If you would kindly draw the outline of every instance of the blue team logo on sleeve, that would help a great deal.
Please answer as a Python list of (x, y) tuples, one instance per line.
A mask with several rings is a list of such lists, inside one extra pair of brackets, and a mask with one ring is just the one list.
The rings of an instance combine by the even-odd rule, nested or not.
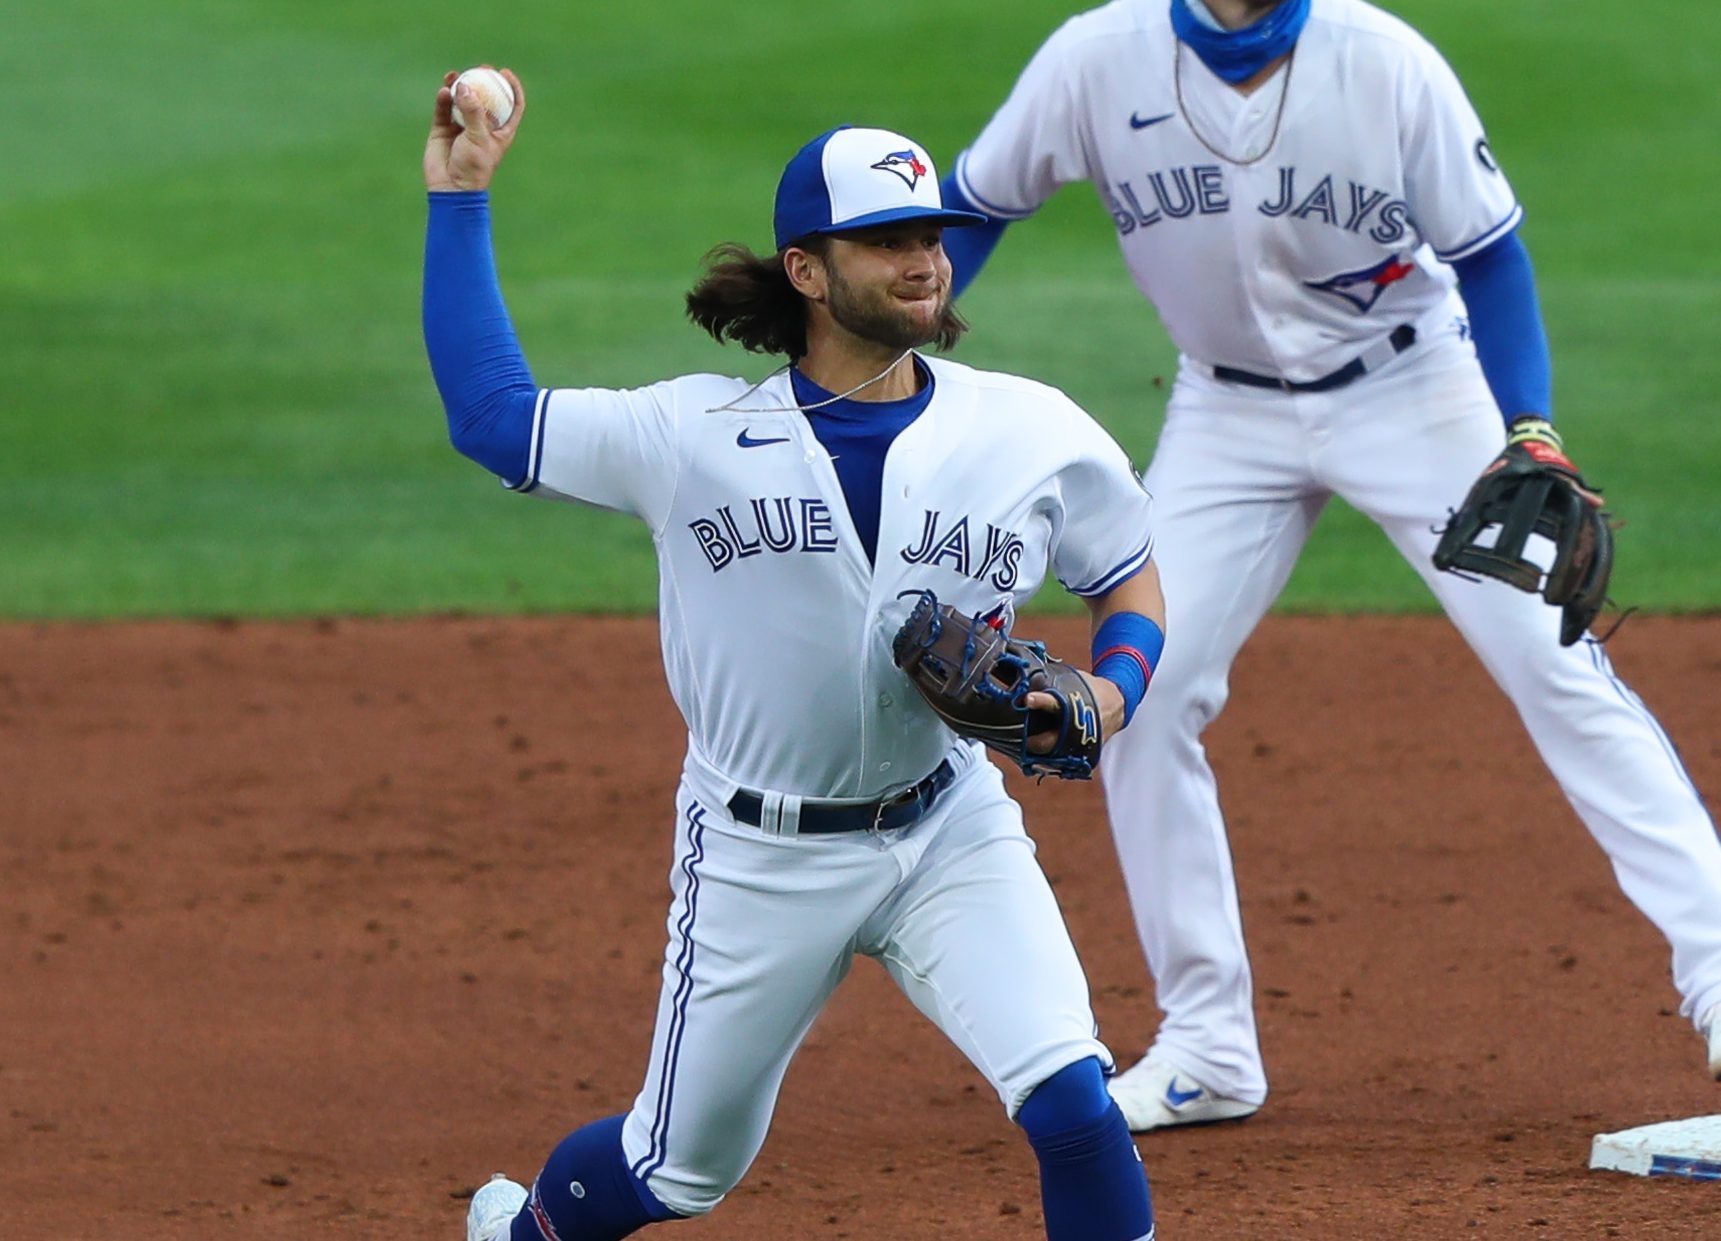
[(901, 179), (912, 192), (920, 179), (927, 174), (927, 167), (912, 149), (890, 153), (870, 167), (892, 173)]
[(1347, 301), (1361, 313), (1370, 311), (1387, 288), (1417, 271), (1416, 263), (1407, 256), (1395, 255), (1367, 269), (1339, 274), (1322, 281), (1304, 281), (1306, 287), (1335, 295)]

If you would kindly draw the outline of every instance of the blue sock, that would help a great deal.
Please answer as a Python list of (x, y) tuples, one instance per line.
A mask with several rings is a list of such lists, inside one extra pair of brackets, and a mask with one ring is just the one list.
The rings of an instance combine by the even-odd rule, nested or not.
[(630, 1171), (620, 1142), (624, 1116), (617, 1115), (585, 1126), (566, 1137), (549, 1157), (532, 1187), (528, 1204), (511, 1224), (510, 1241), (619, 1241), (648, 1224), (682, 1217), (660, 1203)]
[(1149, 1184), (1125, 1120), (1106, 1090), (1100, 1061), (1090, 1057), (1059, 1071), (1036, 1088), (1019, 1110), (1016, 1119), (1029, 1138), (1040, 1165), (1042, 1198), (1048, 1241), (1137, 1241), (1152, 1235), (1154, 1224)]

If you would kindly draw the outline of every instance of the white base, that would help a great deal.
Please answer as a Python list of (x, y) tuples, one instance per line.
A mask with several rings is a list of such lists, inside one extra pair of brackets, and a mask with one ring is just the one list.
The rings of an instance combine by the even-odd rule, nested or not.
[(1592, 1144), (1589, 1168), (1613, 1170), (1644, 1176), (1673, 1175), (1721, 1183), (1721, 1114), (1643, 1126), (1614, 1133), (1596, 1135)]

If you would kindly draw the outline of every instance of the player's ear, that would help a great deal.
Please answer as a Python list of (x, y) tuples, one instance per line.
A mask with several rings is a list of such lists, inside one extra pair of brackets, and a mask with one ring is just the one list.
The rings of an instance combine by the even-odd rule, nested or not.
[(797, 292), (813, 301), (824, 301), (826, 293), (826, 281), (824, 261), (820, 255), (792, 245), (782, 253), (783, 264), (785, 275)]

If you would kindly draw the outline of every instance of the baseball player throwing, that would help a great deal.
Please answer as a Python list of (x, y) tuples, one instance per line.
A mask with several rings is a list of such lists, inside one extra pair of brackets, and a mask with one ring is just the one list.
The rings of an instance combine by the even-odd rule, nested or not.
[(1249, 1116), (1267, 1095), (1232, 868), (1213, 776), (1199, 738), (1224, 705), (1232, 660), (1278, 594), (1328, 498), (1338, 494), (1378, 524), (1425, 582), (1513, 704), (1572, 807), (1610, 858), (1623, 891), (1669, 940), (1682, 1013), (1708, 1035), (1710, 1070), (1721, 1076), (1721, 853), (1707, 812), (1663, 731), (1591, 637), (1560, 645), (1559, 614), (1530, 593), (1434, 571), (1436, 531), (1508, 439), (1564, 461), (1551, 420), (1550, 365), (1529, 259), (1516, 231), (1523, 213), (1455, 74), (1435, 49), (1403, 22), (1360, 0), (1119, 0), (1070, 19), (1047, 40), (945, 183), (945, 202), (987, 213), (992, 223), (951, 236), (958, 291), (976, 273), (1007, 223), (1030, 215), (1065, 182), (1091, 181), (1113, 222), (1126, 265), (1181, 352), (1178, 373), (1146, 484), (1154, 496), (1172, 643), (1154, 680), (1152, 706), (1109, 750), (1105, 790), (1133, 910), (1164, 1018), (1146, 1058), (1111, 1084), (1134, 1130)]
[(462, 93), (467, 131), (451, 121), (451, 74), (438, 94), (423, 167), (430, 192), (423, 306), (426, 343), (454, 445), (520, 492), (583, 501), (634, 515), (651, 527), (661, 567), (660, 625), (668, 682), (689, 730), (679, 790), (662, 990), (644, 1083), (630, 1111), (581, 1126), (556, 1146), (530, 1189), (498, 1178), (473, 1197), (468, 1241), (609, 1241), (655, 1222), (707, 1213), (738, 1183), (760, 1148), (789, 1059), (858, 952), (875, 958), (986, 1077), (1038, 1157), (1047, 1236), (1055, 1241), (1134, 1241), (1154, 1235), (1148, 1185), (1123, 1118), (1104, 1087), (1111, 1057), (1097, 1038), (1085, 978), (1016, 806), (977, 745), (957, 740), (893, 662), (893, 640), (922, 590), (999, 624), (1052, 573), (1093, 609), (1098, 647), (1093, 685), (1105, 731), (1120, 728), (1140, 698), (1158, 650), (1162, 612), (1146, 496), (1119, 446), (1064, 396), (1039, 384), (923, 356), (918, 347), (959, 337), (941, 232), (978, 218), (943, 206), (931, 159), (919, 144), (887, 130), (841, 127), (812, 140), (785, 167), (776, 193), (774, 254), (722, 246), (687, 301), (689, 314), (716, 337), (790, 360), (762, 382), (693, 374), (634, 390), (540, 388), (530, 376), (502, 301), (492, 259), (487, 188), (527, 109), (516, 78), (517, 112), (499, 129)]

